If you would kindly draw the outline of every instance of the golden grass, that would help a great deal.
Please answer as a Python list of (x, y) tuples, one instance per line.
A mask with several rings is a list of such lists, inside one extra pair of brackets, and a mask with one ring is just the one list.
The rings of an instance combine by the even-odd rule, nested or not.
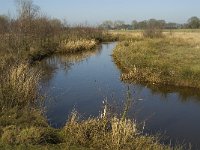
[(60, 52), (65, 53), (72, 53), (83, 50), (88, 50), (94, 48), (97, 44), (98, 43), (94, 40), (81, 39), (77, 40), (68, 40), (70, 41), (65, 40), (60, 43)]
[(135, 38), (136, 39), (141, 39), (143, 37), (142, 32), (143, 31), (111, 31), (113, 30), (109, 31), (110, 34), (115, 37), (118, 37), (118, 41), (122, 41), (131, 39)]
[[(190, 40), (188, 41), (192, 43), (196, 42), (194, 43), (199, 43), (200, 41), (200, 30), (192, 30), (190, 29), (186, 30), (182, 29), (184, 30), (163, 30), (163, 33), (164, 35), (169, 37), (170, 36), (175, 38), (179, 38), (187, 40)], [(127, 30), (129, 31), (123, 30), (111, 30), (108, 32), (112, 35), (117, 36), (119, 37), (120, 41), (134, 39), (143, 39), (143, 32), (145, 31), (141, 30)]]
[(200, 44), (200, 33), (198, 32), (173, 32), (171, 36), (175, 38), (179, 38), (183, 39), (187, 41), (191, 44), (193, 44), (199, 46)]
[(40, 72), (32, 68), (27, 64), (26, 63), (22, 63), (16, 64), (13, 62), (9, 62), (14, 64), (2, 64), (0, 70), (1, 70), (0, 77), (0, 104), (2, 108), (11, 108), (15, 106), (19, 106), (23, 107), (23, 106), (28, 104), (35, 103), (36, 100), (38, 95), (38, 83), (40, 79)]
[[(63, 138), (65, 142), (68, 147), (75, 145), (79, 145), (85, 148), (90, 149), (103, 149), (108, 150), (113, 149), (120, 150), (143, 149), (166, 150), (171, 149), (171, 147), (160, 144), (158, 138), (150, 136), (145, 135), (147, 136), (142, 135), (137, 126), (135, 121), (121, 117), (117, 117), (115, 116), (111, 117), (107, 117), (107, 113), (106, 109), (104, 109), (104, 113), (100, 117), (94, 118), (90, 118), (86, 120), (81, 121), (79, 120), (79, 116), (77, 112), (73, 112), (71, 115), (64, 128), (61, 132), (63, 136)], [(173, 149), (182, 149), (177, 147), (176, 147)]]

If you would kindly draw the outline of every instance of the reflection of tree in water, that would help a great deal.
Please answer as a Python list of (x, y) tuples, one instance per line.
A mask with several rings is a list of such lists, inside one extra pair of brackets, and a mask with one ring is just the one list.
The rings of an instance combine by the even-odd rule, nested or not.
[(101, 45), (96, 48), (96, 49), (80, 52), (73, 54), (58, 54), (48, 58), (39, 63), (40, 64), (36, 66), (41, 69), (43, 73), (42, 82), (44, 83), (48, 83), (52, 78), (54, 74), (54, 72), (58, 69), (63, 69), (67, 74), (70, 69), (71, 71), (71, 67), (75, 64), (81, 63), (81, 62), (86, 60), (90, 57), (94, 55), (100, 55), (101, 53)]
[(61, 54), (59, 55), (53, 56), (53, 61), (51, 60), (52, 58), (49, 59), (50, 62), (48, 63), (59, 65), (60, 68), (62, 69), (66, 69), (66, 71), (69, 70), (70, 67), (74, 64), (76, 64), (81, 63), (81, 62), (86, 60), (90, 57), (94, 55), (99, 55), (101, 51), (100, 47), (99, 49), (98, 47), (97, 49), (85, 51), (72, 54), (62, 55)]

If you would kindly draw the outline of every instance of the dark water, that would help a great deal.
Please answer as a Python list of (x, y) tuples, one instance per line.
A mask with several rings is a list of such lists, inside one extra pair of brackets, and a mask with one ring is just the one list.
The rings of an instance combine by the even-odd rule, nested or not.
[[(64, 125), (70, 112), (75, 108), (80, 113), (82, 118), (86, 118), (90, 116), (97, 116), (101, 110), (102, 106), (102, 102), (106, 97), (110, 103), (116, 103), (121, 106), (126, 96), (127, 86), (129, 85), (120, 81), (120, 71), (114, 63), (111, 55), (116, 43), (110, 43), (108, 44), (102, 44), (97, 50), (84, 52), (75, 55), (59, 56), (54, 56), (43, 61), (41, 65), (45, 73), (45, 76), (42, 83), (43, 89), (48, 96), (48, 101), (46, 102), (47, 116), (51, 125), (55, 127), (60, 127)], [(200, 148), (200, 92), (193, 89), (186, 89), (180, 88), (151, 86), (136, 84), (129, 84), (134, 100), (136, 103), (130, 111), (129, 116), (132, 117), (134, 116), (139, 123), (145, 122), (145, 128), (144, 132), (150, 134), (160, 133), (165, 134), (165, 136), (172, 140), (172, 144), (177, 142), (182, 143), (191, 143), (194, 149)]]

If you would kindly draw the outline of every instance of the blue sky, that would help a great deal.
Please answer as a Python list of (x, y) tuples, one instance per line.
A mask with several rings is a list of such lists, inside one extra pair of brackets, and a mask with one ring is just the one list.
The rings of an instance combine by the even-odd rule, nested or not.
[[(153, 18), (160, 19), (164, 19), (167, 21), (182, 23), (186, 22), (188, 18), (192, 16), (196, 16), (200, 17), (200, 0), (33, 0), (35, 4), (39, 5), (43, 13), (53, 17), (57, 17), (61, 19), (66, 19), (70, 23), (82, 23), (87, 22), (91, 24), (96, 24), (101, 22), (104, 20), (123, 20), (127, 22), (131, 22), (133, 20), (143, 20)], [(8, 14), (8, 12), (13, 16), (15, 16), (15, 5), (14, 0), (0, 0), (0, 14)]]

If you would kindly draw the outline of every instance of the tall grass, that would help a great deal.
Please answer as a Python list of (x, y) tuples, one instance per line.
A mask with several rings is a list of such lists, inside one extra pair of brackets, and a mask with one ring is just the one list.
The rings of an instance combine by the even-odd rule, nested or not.
[(72, 53), (77, 52), (83, 50), (89, 50), (93, 48), (97, 45), (97, 42), (95, 40), (91, 40), (81, 39), (80, 40), (76, 40), (74, 41), (70, 40), (66, 41), (68, 40), (61, 41), (60, 46), (59, 45), (60, 49), (59, 52), (64, 53)]
[[(129, 119), (123, 115), (111, 115), (110, 117), (110, 113), (108, 110), (108, 106), (105, 105), (104, 109), (100, 117), (92, 118), (85, 120), (79, 120), (79, 116), (77, 112), (73, 111), (68, 120), (65, 126), (61, 132), (63, 136), (63, 139), (68, 147), (75, 146), (73, 145), (78, 145), (87, 149), (106, 149), (110, 150), (111, 149), (124, 150), (139, 149), (137, 150), (144, 149), (150, 149), (157, 150), (172, 149), (172, 147), (165, 145), (159, 143), (159, 139), (160, 138), (146, 135), (143, 135), (137, 124), (135, 120)], [(174, 147), (174, 149), (181, 149), (181, 147)], [(126, 112), (126, 107), (125, 110)]]
[(32, 69), (27, 63), (23, 62), (14, 62), (10, 60), (4, 60), (6, 61), (2, 63), (0, 67), (0, 105), (2, 109), (7, 109), (12, 108), (16, 106), (23, 108), (26, 105), (30, 105), (35, 103), (39, 95), (38, 92), (38, 82), (40, 78), (40, 73), (36, 70)]

